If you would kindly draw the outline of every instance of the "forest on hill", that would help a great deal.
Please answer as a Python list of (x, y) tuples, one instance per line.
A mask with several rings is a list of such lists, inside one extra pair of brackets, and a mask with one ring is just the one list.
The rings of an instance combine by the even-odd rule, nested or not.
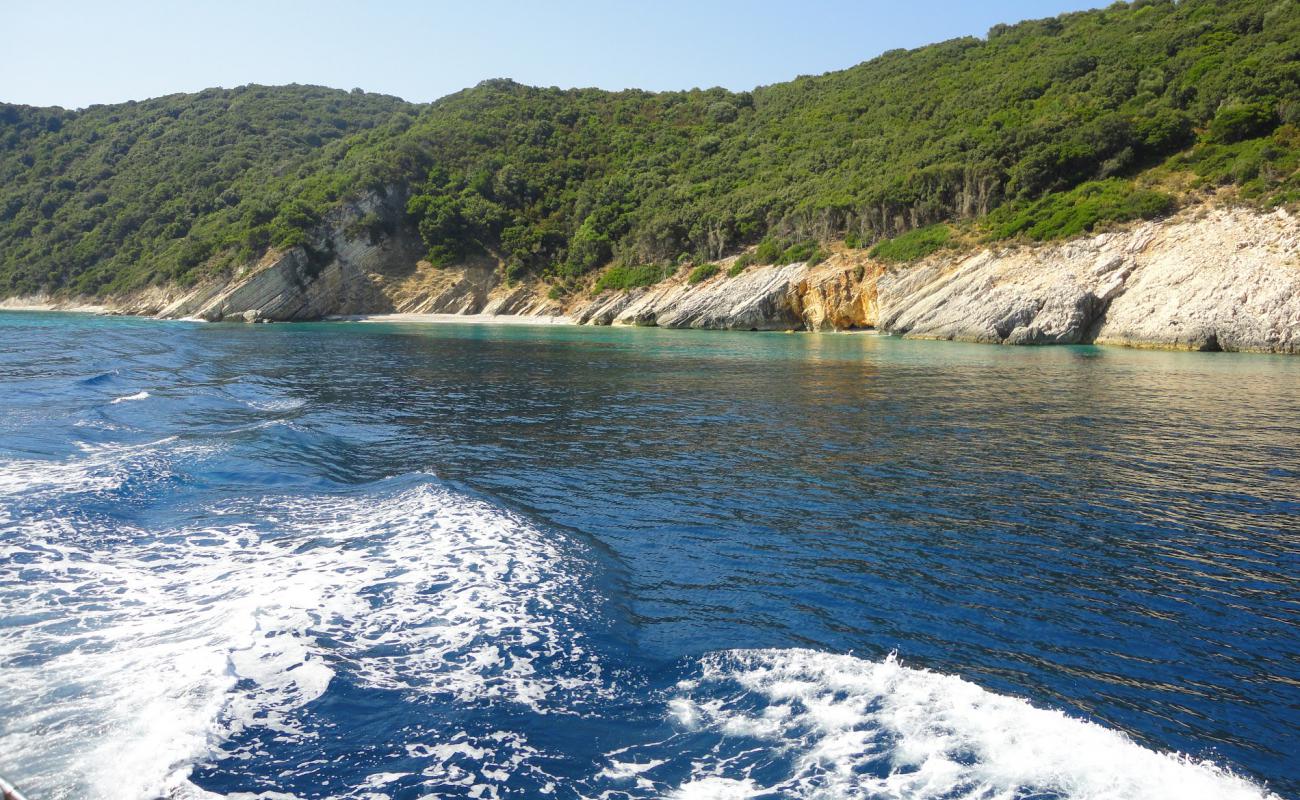
[(1239, 201), (1269, 206), (1300, 203), (1300, 3), (1293, 0), (1140, 0), (1097, 10), (995, 27), (987, 34), (884, 55), (848, 69), (739, 92), (716, 89), (664, 92), (537, 88), (497, 79), (423, 105), (371, 93), (301, 86), (224, 88), (78, 111), (0, 104), (0, 295), (59, 290), (96, 295), (161, 283), (185, 283), (254, 259), (269, 249), (302, 243), (332, 207), (363, 192), (400, 192), (435, 264), (487, 253), (511, 276), (541, 275), (565, 286), (610, 263), (628, 268), (691, 259), (701, 263), (758, 243), (771, 255), (840, 239), (902, 261), (944, 246), (954, 229), (988, 239), (1053, 239), (1113, 222), (1165, 214), (1197, 192), (1226, 186)]

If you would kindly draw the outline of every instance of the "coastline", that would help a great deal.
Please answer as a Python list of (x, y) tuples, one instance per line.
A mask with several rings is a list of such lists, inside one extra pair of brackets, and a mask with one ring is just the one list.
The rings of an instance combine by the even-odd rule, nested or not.
[(572, 317), (563, 315), (465, 314), (439, 313), (416, 313), (394, 312), (388, 313), (326, 316), (320, 321), (331, 322), (393, 323), (434, 324), (463, 324), (521, 326), (550, 326), (554, 325), (579, 326), (579, 322)]
[[(599, 324), (581, 321), (571, 316), (562, 315), (421, 313), (392, 312), (375, 314), (331, 315), (315, 320), (294, 320), (289, 323), (309, 322), (412, 325), (458, 325), (512, 327), (628, 328), (633, 329), (661, 327), (665, 330), (726, 331), (736, 333), (756, 332), (741, 328), (675, 327), (631, 324), (622, 322)], [(1053, 342), (1030, 344), (1017, 344), (974, 337), (931, 335), (868, 327), (864, 328), (772, 328), (758, 332), (775, 333), (882, 337), (928, 342), (1024, 347), (1044, 347), (1073, 344), (1098, 347), (1167, 352), (1226, 352), (1257, 355), (1290, 355), (1290, 353), (1262, 348), (1241, 347), (1228, 350), (1208, 348), (1191, 343), (1179, 343), (1108, 338), (1074, 342)], [(87, 304), (11, 304), (0, 300), (0, 312), (35, 313), (65, 313), (128, 317), (166, 322), (213, 323), (200, 317), (173, 317), (117, 310), (110, 307)], [(272, 320), (261, 320), (269, 325)]]
[(0, 311), (29, 312), (56, 312), (102, 314), (109, 314), (113, 312), (109, 306), (91, 303), (75, 302), (53, 302), (18, 296), (20, 297), (0, 299)]
[(581, 287), (559, 296), (542, 280), (510, 285), (488, 264), (435, 268), (389, 243), (346, 239), (346, 226), (338, 226), (339, 247), (320, 272), (307, 271), (308, 255), (297, 250), (269, 254), (254, 268), (192, 287), (158, 286), (106, 298), (33, 294), (0, 300), (0, 310), (59, 311), (245, 323), (308, 321), (551, 326), (563, 325), (747, 331), (874, 332), (907, 338), (1007, 345), (1101, 344), (1148, 349), (1300, 354), (1300, 222), (1287, 212), (1203, 206), (1170, 217), (1058, 242), (946, 250), (907, 263), (882, 263), (863, 251), (834, 244), (824, 261), (751, 265), (732, 271), (739, 255), (720, 259), (714, 276), (692, 283), (688, 264), (653, 285), (597, 292)]

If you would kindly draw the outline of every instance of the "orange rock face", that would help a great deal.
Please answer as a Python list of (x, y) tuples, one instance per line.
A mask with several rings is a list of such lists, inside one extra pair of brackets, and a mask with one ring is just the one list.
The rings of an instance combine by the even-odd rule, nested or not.
[(873, 328), (877, 326), (878, 312), (876, 281), (884, 269), (859, 254), (842, 253), (834, 255), (826, 262), (812, 269), (794, 288), (797, 306), (808, 330), (843, 330)]

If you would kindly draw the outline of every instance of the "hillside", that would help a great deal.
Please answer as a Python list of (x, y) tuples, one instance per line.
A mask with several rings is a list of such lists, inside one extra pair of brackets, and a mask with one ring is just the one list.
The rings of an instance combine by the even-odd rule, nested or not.
[[(370, 94), (306, 87), (242, 87), (76, 111), (0, 105), (0, 295), (58, 291), (97, 295), (162, 284), (187, 285), (258, 260), (267, 250), (320, 243), (314, 232), (338, 204), (370, 192), (395, 196), (406, 213), (364, 216), (353, 224), (378, 240), (401, 225), (417, 232), (433, 265), (485, 257), (508, 277), (545, 276), (563, 294), (600, 267), (705, 262), (762, 242), (766, 253), (810, 253), (818, 242), (846, 239), (885, 258), (908, 260), (931, 253), (953, 238), (1046, 240), (1077, 234), (1111, 222), (1164, 215), (1204, 191), (1227, 185), (1243, 201), (1266, 207), (1300, 202), (1300, 7), (1295, 0), (1186, 0), (1129, 4), (991, 29), (986, 39), (968, 38), (885, 55), (849, 69), (738, 93), (717, 89), (661, 93), (532, 88), (504, 80), (490, 81), (424, 106)], [(633, 283), (666, 274), (650, 269)]]
[(8, 105), (0, 106), (0, 292), (65, 287), (84, 292), (188, 279), (217, 248), (227, 244), (231, 231), (276, 220), (293, 189), (325, 166), (331, 149), (350, 135), (393, 121), (408, 105), (395, 98), (306, 86), (265, 87), (251, 86), (71, 111)]

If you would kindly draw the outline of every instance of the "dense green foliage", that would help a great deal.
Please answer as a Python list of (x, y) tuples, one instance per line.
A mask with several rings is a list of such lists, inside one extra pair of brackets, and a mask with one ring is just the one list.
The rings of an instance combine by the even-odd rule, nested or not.
[(910, 231), (893, 238), (880, 241), (870, 251), (871, 257), (884, 261), (895, 262), (913, 261), (931, 254), (949, 245), (952, 241), (952, 230), (947, 224), (939, 223)]
[(601, 274), (593, 290), (597, 293), (608, 290), (624, 290), (633, 288), (653, 285), (669, 276), (675, 271), (671, 268), (656, 264), (644, 264), (628, 266), (619, 264), (612, 267)]
[(773, 236), (767, 236), (751, 251), (742, 254), (728, 273), (733, 276), (751, 265), (758, 264), (789, 264), (803, 262), (813, 266), (827, 258), (828, 254), (818, 241), (809, 239), (803, 240), (794, 240)]
[(1087, 182), (1070, 191), (1048, 195), (1032, 202), (1008, 204), (994, 211), (989, 218), (992, 236), (1001, 239), (1023, 234), (1038, 241), (1074, 236), (1093, 230), (1101, 223), (1153, 218), (1170, 212), (1176, 203), (1173, 197), (1158, 191), (1138, 189), (1132, 183), (1113, 178), (1108, 180)]
[(692, 285), (700, 283), (718, 274), (721, 270), (720, 266), (715, 263), (706, 263), (697, 266), (688, 274), (688, 283)]
[(1300, 203), (1300, 129), (1291, 123), (1278, 129), (1270, 136), (1247, 140), (1228, 145), (1208, 143), (1171, 159), (1168, 165), (1169, 169), (1188, 169), (1196, 175), (1200, 186), (1237, 185), (1245, 199), (1262, 201), (1272, 205)]
[(62, 286), (89, 292), (184, 278), (218, 250), (251, 258), (271, 244), (290, 240), (318, 220), (322, 207), (351, 189), (341, 183), (309, 204), (284, 202), (294, 188), (316, 173), (334, 145), (347, 136), (391, 120), (406, 104), (395, 98), (302, 86), (213, 90), (114, 106), (94, 106), (78, 113), (0, 104), (0, 292)]
[[(0, 106), (0, 293), (62, 287), (94, 292), (195, 276), (258, 255), (268, 247), (295, 244), (342, 198), (367, 191), (399, 191), (435, 263), (484, 253), (499, 260), (510, 278), (531, 272), (569, 282), (601, 266), (678, 263), (683, 253), (701, 264), (753, 244), (774, 260), (815, 259), (819, 243), (844, 237), (866, 246), (888, 237), (909, 247), (925, 243), (907, 232), (939, 223), (985, 220), (991, 235), (1048, 238), (1167, 210), (1171, 200), (1134, 179), (1156, 171), (1192, 173), (1197, 187), (1239, 184), (1243, 195), (1263, 204), (1296, 201), (1300, 113), (1300, 0), (1139, 0), (1130, 4), (990, 29), (987, 39), (963, 38), (910, 51), (893, 51), (851, 69), (736, 93), (720, 89), (662, 93), (534, 88), (493, 80), (422, 107), (379, 96), (300, 87), (246, 87), (80, 111)], [(604, 285), (634, 285), (650, 271), (625, 270)]]

